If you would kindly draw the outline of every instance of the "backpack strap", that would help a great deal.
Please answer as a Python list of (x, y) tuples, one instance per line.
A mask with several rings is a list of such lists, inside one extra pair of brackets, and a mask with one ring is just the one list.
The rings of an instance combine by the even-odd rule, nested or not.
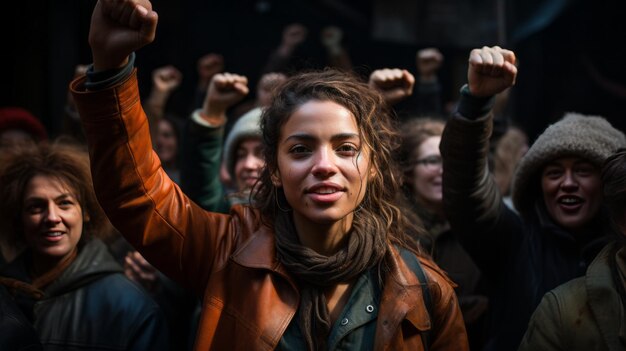
[[(424, 303), (426, 307), (429, 318), (433, 319), (432, 300), (431, 294), (428, 285), (428, 280), (426, 275), (418, 259), (413, 253), (406, 249), (402, 248), (398, 248), (400, 255), (405, 263), (411, 270), (419, 280), (422, 292)], [(429, 342), (430, 331), (423, 332), (423, 342), (424, 350), (427, 351), (429, 350), (430, 340)]]

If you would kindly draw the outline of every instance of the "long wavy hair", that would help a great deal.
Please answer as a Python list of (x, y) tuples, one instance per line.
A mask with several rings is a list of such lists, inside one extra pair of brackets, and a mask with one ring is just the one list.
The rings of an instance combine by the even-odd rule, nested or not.
[(353, 225), (368, 229), (374, 234), (377, 241), (387, 247), (391, 244), (407, 248), (420, 255), (422, 254), (415, 240), (410, 239), (423, 233), (423, 229), (415, 226), (404, 217), (400, 208), (396, 203), (396, 194), (400, 188), (401, 174), (392, 156), (400, 144), (395, 120), (380, 95), (365, 84), (362, 80), (351, 74), (331, 69), (321, 71), (307, 72), (291, 77), (279, 88), (271, 104), (264, 112), (261, 119), (261, 126), (264, 149), (265, 165), (252, 195), (256, 206), (260, 209), (263, 221), (271, 226), (279, 211), (283, 211), (286, 201), (282, 188), (274, 187), (271, 176), (277, 172), (278, 154), (281, 128), (298, 108), (311, 100), (335, 102), (349, 110), (356, 119), (362, 146), (370, 149), (370, 165), (375, 171), (375, 175), (369, 179), (363, 200), (354, 211)]
[(25, 245), (22, 217), (24, 195), (26, 188), (33, 177), (40, 175), (54, 179), (66, 186), (74, 193), (81, 207), (84, 218), (83, 229), (79, 245), (81, 245), (92, 236), (104, 238), (113, 231), (112, 227), (97, 201), (93, 188), (88, 156), (85, 151), (77, 147), (62, 143), (44, 144), (37, 145), (33, 143), (10, 149), (4, 149), (0, 157), (0, 213), (0, 225), (6, 242), (19, 248)]

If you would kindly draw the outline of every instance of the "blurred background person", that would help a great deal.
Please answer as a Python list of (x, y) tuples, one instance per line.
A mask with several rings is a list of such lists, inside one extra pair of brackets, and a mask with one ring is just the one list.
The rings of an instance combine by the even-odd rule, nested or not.
[(168, 65), (155, 69), (152, 74), (152, 87), (149, 96), (142, 103), (145, 109), (148, 118), (154, 150), (158, 154), (164, 168), (167, 173), (175, 182), (180, 183), (179, 150), (181, 135), (179, 118), (166, 112), (166, 106), (173, 91), (179, 87), (183, 79), (182, 74), (177, 68), (171, 65)]
[(36, 143), (48, 140), (48, 134), (43, 124), (30, 112), (23, 108), (15, 106), (0, 107), (0, 147), (10, 148), (19, 144)]
[(430, 251), (435, 261), (449, 276), (457, 284), (456, 291), (468, 334), (471, 349), (479, 350), (484, 346), (486, 333), (488, 302), (485, 279), (473, 260), (461, 245), (458, 234), (450, 230), (450, 226), (443, 209), (442, 177), (444, 170), (439, 146), (445, 125), (444, 121), (434, 118), (421, 117), (404, 122), (400, 128), (401, 138), (399, 160), (404, 176), (402, 190), (411, 210), (419, 217), (427, 231), (431, 234), (433, 241), (430, 246)]

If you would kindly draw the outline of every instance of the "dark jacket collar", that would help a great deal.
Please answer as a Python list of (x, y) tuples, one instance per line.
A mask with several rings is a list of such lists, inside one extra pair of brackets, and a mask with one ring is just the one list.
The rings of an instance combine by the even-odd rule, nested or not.
[[(123, 273), (122, 267), (116, 262), (108, 251), (106, 245), (98, 239), (91, 239), (85, 243), (83, 247), (79, 249), (77, 257), (61, 275), (45, 289), (45, 293), (46, 297), (56, 296), (78, 288), (104, 275), (115, 273)], [(27, 264), (30, 259), (31, 252), (28, 250), (21, 254), (12, 262), (6, 265), (0, 274), (4, 276), (28, 283), (32, 281), (28, 273)]]

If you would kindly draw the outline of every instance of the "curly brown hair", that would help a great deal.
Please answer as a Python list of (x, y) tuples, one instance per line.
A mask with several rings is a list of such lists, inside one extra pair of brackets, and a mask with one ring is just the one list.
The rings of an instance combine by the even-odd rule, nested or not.
[(370, 154), (370, 164), (376, 172), (374, 176), (369, 179), (363, 200), (354, 213), (354, 222), (363, 228), (371, 228), (380, 244), (387, 246), (393, 244), (411, 249), (416, 252), (420, 251), (417, 244), (409, 238), (418, 236), (423, 229), (414, 227), (403, 215), (402, 210), (397, 206), (395, 197), (400, 185), (400, 172), (392, 156), (400, 144), (395, 121), (379, 93), (369, 88), (365, 82), (352, 74), (331, 69), (301, 73), (290, 78), (279, 88), (271, 104), (264, 112), (261, 119), (261, 126), (264, 148), (265, 165), (252, 195), (254, 200), (255, 206), (259, 208), (265, 222), (271, 222), (277, 215), (286, 202), (282, 188), (274, 187), (271, 176), (277, 172), (278, 152), (281, 128), (299, 107), (311, 100), (332, 101), (348, 109), (355, 117), (363, 147), (373, 151)]
[(0, 199), (0, 225), (3, 231), (7, 243), (21, 247), (25, 244), (23, 236), (23, 225), (21, 217), (25, 190), (32, 178), (39, 175), (49, 177), (59, 181), (73, 191), (85, 217), (83, 231), (79, 244), (93, 236), (103, 237), (112, 231), (112, 227), (97, 201), (93, 188), (88, 156), (86, 152), (76, 146), (56, 142), (49, 145), (45, 144), (29, 144), (11, 149), (4, 150), (0, 157)]

